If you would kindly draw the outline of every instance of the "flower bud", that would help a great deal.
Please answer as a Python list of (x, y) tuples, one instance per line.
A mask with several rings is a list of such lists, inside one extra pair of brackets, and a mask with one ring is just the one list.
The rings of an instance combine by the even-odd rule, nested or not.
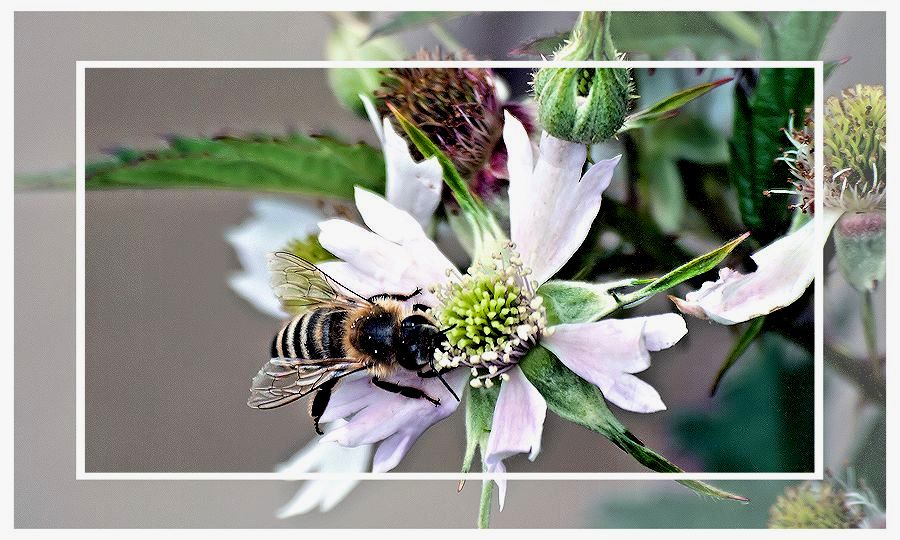
[(886, 270), (886, 218), (884, 212), (875, 212), (845, 214), (838, 222), (833, 233), (837, 260), (842, 274), (859, 291), (873, 290), (878, 282), (884, 279)]
[[(369, 26), (345, 13), (338, 13), (339, 21), (327, 38), (325, 46), (326, 58), (330, 60), (396, 60), (402, 58), (405, 54), (401, 44), (393, 38), (385, 37), (365, 41), (369, 31)], [(367, 113), (358, 95), (372, 96), (382, 83), (384, 77), (378, 68), (335, 68), (327, 71), (329, 85), (339, 103), (345, 108), (364, 118)]]
[[(625, 68), (542, 68), (535, 74), (533, 85), (535, 99), (538, 105), (538, 120), (547, 132), (557, 138), (584, 144), (596, 144), (614, 136), (624, 124), (632, 95), (630, 71)], [(554, 60), (568, 61), (611, 60), (619, 58), (609, 36), (609, 13), (583, 12), (576, 23), (571, 40), (554, 54)]]
[(833, 489), (829, 483), (805, 483), (799, 486), (788, 488), (784, 495), (779, 496), (770, 511), (769, 528), (816, 529), (840, 529), (855, 528), (859, 521), (859, 516), (848, 506), (846, 498), (843, 492)]
[[(376, 93), (381, 116), (394, 117), (387, 108), (388, 103), (394, 106), (407, 118), (427, 135), (453, 163), (462, 177), (469, 177), (487, 163), (502, 134), (503, 124), (503, 111), (491, 70), (480, 68), (398, 68), (385, 71), (383, 86)], [(416, 57), (417, 60), (441, 59), (441, 55), (420, 51)], [(442, 59), (453, 60), (452, 55)]]

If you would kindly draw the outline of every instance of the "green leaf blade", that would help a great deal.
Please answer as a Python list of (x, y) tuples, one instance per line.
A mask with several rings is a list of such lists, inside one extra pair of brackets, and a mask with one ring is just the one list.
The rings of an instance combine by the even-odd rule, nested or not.
[(145, 189), (172, 188), (204, 188), (291, 192), (352, 198), (354, 185), (383, 193), (385, 181), (384, 160), (380, 151), (363, 143), (347, 144), (331, 138), (295, 135), (288, 138), (235, 138), (209, 139), (178, 137), (172, 139), (170, 147), (156, 152), (144, 153), (129, 161), (89, 166), (86, 172), (88, 189), (138, 188)]

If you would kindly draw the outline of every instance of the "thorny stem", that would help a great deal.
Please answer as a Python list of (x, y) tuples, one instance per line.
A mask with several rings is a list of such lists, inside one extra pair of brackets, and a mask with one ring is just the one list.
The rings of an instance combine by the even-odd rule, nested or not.
[(491, 479), (483, 482), (480, 504), (478, 523), (478, 529), (486, 529), (490, 527), (490, 520), (492, 496), (494, 483)]

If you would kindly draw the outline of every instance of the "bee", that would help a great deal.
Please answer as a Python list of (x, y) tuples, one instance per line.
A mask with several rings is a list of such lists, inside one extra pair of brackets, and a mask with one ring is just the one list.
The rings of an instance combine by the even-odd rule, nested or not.
[(343, 378), (359, 372), (366, 372), (376, 387), (412, 399), (425, 399), (437, 406), (441, 402), (418, 388), (398, 384), (387, 379), (400, 370), (414, 372), (421, 378), (437, 377), (458, 401), (457, 395), (434, 366), (434, 352), (444, 340), (445, 333), (427, 311), (427, 306), (415, 304), (410, 311), (403, 303), (422, 293), (420, 288), (407, 295), (385, 293), (366, 298), (343, 286), (309, 262), (285, 251), (269, 255), (268, 263), (273, 289), (282, 306), (292, 317), (275, 336), (271, 345), (270, 358), (252, 380), (248, 406), (259, 409), (272, 409), (288, 404), (315, 392), (309, 407), (317, 434), (323, 434), (318, 424), (335, 387)]

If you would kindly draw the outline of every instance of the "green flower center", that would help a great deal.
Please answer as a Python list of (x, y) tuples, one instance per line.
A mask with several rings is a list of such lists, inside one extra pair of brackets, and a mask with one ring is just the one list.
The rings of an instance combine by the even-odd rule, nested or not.
[(505, 373), (538, 341), (545, 330), (546, 316), (541, 297), (535, 294), (536, 284), (528, 280), (529, 272), (509, 243), (486, 263), (476, 263), (462, 278), (438, 287), (434, 292), (440, 304), (432, 311), (442, 326), (449, 328), (443, 349), (436, 352), (435, 359), (439, 368), (449, 368), (464, 365), (471, 367), (473, 372), (472, 386), (493, 386), (494, 377), (506, 378)]

